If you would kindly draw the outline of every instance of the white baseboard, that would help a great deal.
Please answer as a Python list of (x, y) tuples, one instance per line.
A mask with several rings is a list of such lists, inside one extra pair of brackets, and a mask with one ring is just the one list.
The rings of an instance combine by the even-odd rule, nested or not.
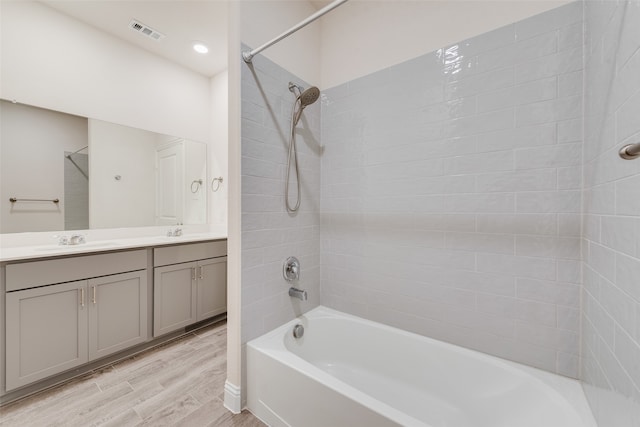
[(242, 409), (241, 392), (241, 388), (225, 380), (224, 393), (224, 407), (235, 414), (241, 413)]

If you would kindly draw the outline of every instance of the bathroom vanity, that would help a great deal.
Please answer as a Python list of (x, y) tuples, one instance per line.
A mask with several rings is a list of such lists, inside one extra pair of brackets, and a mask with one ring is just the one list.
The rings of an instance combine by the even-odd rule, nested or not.
[(44, 245), (3, 248), (0, 257), (0, 298), (4, 313), (0, 320), (0, 402), (7, 402), (125, 357), (182, 334), (194, 325), (226, 313), (226, 237), (212, 232), (192, 236), (172, 237), (156, 236), (108, 241), (97, 241), (75, 246)]

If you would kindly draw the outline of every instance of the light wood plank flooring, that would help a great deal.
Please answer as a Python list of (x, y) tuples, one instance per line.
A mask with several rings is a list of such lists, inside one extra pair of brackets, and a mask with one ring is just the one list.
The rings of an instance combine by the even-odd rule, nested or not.
[(247, 411), (235, 416), (223, 407), (223, 389), (226, 376), (226, 325), (224, 321), (193, 332), (181, 338), (123, 361), (110, 365), (64, 384), (29, 397), (0, 408), (0, 427), (27, 426), (31, 427), (46, 426), (183, 426), (188, 427), (223, 426), (252, 427), (265, 425)]

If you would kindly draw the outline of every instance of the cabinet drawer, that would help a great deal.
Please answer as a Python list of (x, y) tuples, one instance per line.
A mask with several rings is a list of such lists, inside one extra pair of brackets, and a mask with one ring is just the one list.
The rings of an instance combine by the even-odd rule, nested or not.
[(227, 244), (227, 240), (221, 240), (212, 242), (194, 243), (154, 248), (154, 267), (189, 262), (202, 259), (226, 256)]
[(6, 292), (53, 284), (138, 270), (147, 269), (147, 254), (146, 250), (127, 251), (47, 260), (12, 264), (6, 265)]

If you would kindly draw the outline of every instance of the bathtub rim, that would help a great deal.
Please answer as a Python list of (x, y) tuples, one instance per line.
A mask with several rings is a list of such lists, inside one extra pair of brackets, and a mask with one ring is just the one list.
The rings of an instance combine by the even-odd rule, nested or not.
[(477, 360), (499, 366), (516, 375), (530, 377), (534, 381), (549, 389), (574, 411), (585, 427), (598, 427), (579, 380), (567, 377), (486, 353), (429, 337), (363, 318), (324, 306), (319, 305), (298, 317), (248, 342), (247, 347), (259, 352), (270, 355), (300, 373), (309, 376), (349, 398), (355, 397), (366, 407), (380, 413), (393, 415), (394, 422), (398, 418), (403, 425), (426, 425), (425, 423), (375, 398), (335, 377), (289, 350), (285, 343), (285, 334), (289, 333), (296, 324), (300, 323), (304, 324), (313, 319), (332, 318), (343, 318), (404, 336), (410, 339), (415, 339), (471, 357)]

